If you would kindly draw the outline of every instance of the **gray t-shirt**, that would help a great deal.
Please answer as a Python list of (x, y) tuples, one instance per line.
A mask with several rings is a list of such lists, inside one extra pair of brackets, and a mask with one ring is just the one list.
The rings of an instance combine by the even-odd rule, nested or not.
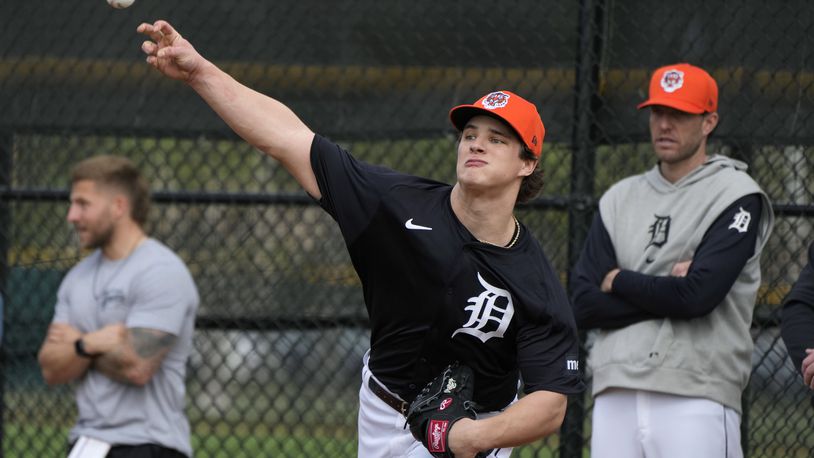
[(191, 456), (190, 427), (184, 412), (186, 363), (192, 349), (192, 339), (199, 296), (192, 277), (182, 260), (166, 246), (153, 239), (146, 239), (126, 258), (114, 261), (104, 259), (100, 250), (95, 251), (70, 270), (60, 285), (53, 322), (68, 323), (84, 333), (96, 330), (110, 324), (123, 322), (128, 328), (140, 327), (168, 332), (178, 337), (176, 343), (150, 381), (143, 387), (124, 384), (113, 380), (91, 368), (77, 383), (76, 394), (79, 416), (68, 438), (73, 442), (82, 434), (116, 444), (136, 444), (153, 443), (172, 448)]

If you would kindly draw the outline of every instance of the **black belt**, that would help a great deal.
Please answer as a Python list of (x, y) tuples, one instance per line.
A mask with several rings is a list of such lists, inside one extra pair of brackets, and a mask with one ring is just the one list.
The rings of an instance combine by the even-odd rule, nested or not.
[(409, 403), (398, 398), (388, 392), (385, 388), (375, 381), (371, 375), (368, 382), (368, 386), (373, 393), (380, 399), (399, 413), (405, 416), (409, 407)]

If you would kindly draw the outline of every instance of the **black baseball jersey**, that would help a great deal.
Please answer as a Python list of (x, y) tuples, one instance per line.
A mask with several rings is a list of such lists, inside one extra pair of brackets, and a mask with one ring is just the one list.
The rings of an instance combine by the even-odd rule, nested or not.
[(408, 401), (449, 363), (456, 360), (471, 366), (475, 372), (475, 400), (487, 410), (503, 409), (515, 396), (521, 375), (525, 392), (545, 390), (567, 394), (578, 393), (584, 389), (578, 370), (578, 342), (576, 328), (567, 296), (538, 242), (522, 226), (518, 242), (509, 249), (479, 242), (456, 218), (449, 203), (452, 186), (357, 161), (337, 145), (316, 135), (311, 149), (311, 162), (322, 196), (320, 204), (338, 223), (354, 266), (360, 278), (371, 327), (370, 369), (387, 387)]

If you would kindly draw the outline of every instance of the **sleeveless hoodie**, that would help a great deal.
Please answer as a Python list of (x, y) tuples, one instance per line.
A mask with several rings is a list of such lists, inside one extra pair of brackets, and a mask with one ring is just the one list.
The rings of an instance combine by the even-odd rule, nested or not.
[[(741, 394), (749, 379), (753, 346), (750, 330), (754, 305), (761, 278), (759, 258), (771, 231), (774, 217), (768, 197), (745, 171), (745, 163), (717, 154), (676, 183), (671, 183), (662, 176), (657, 166), (645, 173), (627, 178), (612, 186), (600, 200), (600, 214), (612, 241), (620, 269), (667, 277), (676, 262), (690, 260), (708, 229), (723, 211), (739, 198), (753, 193), (762, 196), (762, 212), (754, 254), (748, 260), (724, 300), (707, 315), (690, 320), (662, 319), (644, 321), (619, 329), (598, 331), (588, 361), (593, 373), (593, 395), (613, 387), (644, 390), (711, 399), (741, 412)], [(747, 214), (731, 224), (743, 224)]]

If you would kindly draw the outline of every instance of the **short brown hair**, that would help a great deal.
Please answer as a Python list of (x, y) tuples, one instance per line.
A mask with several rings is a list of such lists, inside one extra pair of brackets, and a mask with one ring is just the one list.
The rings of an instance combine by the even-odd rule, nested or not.
[(544, 173), (540, 165), (539, 158), (530, 150), (524, 147), (523, 147), (520, 154), (520, 158), (524, 160), (530, 160), (537, 161), (534, 171), (529, 175), (523, 178), (518, 192), (517, 203), (525, 203), (536, 197), (542, 189), (544, 184)]
[(109, 155), (99, 155), (84, 160), (76, 164), (71, 171), (71, 184), (84, 180), (89, 180), (101, 185), (114, 187), (124, 192), (131, 204), (131, 218), (142, 227), (147, 223), (151, 200), (149, 184), (132, 161), (124, 157)]

